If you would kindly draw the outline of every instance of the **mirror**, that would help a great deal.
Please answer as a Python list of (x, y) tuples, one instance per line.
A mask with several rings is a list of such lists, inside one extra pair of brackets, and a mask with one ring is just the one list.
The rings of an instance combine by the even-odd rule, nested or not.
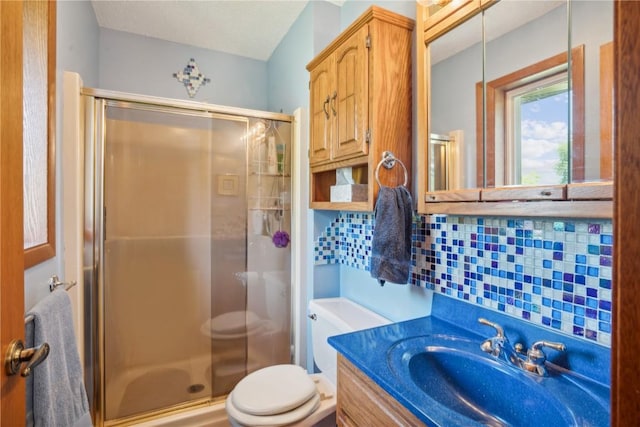
[(571, 0), (571, 44), (573, 50), (584, 45), (584, 167), (584, 173), (572, 176), (572, 182), (589, 182), (613, 179), (613, 15), (613, 1), (605, 0), (597, 1)]
[(500, 1), (436, 39), (427, 46), (430, 59), (429, 105), (430, 134), (448, 135), (453, 131), (461, 131), (464, 143), (456, 145), (459, 164), (458, 173), (450, 166), (454, 156), (435, 157), (435, 153), (448, 154), (442, 142), (430, 140), (429, 147), (430, 164), (427, 191), (452, 190), (522, 185), (533, 186), (600, 181), (612, 179), (612, 73), (613, 5), (611, 1), (555, 0)]
[(485, 86), (484, 97), (480, 96), (476, 99), (476, 109), (485, 108), (484, 122), (485, 136), (477, 139), (477, 147), (484, 148), (485, 171), (479, 171), (477, 178), (478, 186), (487, 187), (497, 187), (516, 185), (551, 185), (568, 183), (569, 143), (572, 125), (582, 121), (574, 114), (574, 122), (570, 123), (572, 105), (569, 98), (570, 72), (566, 53), (568, 48), (567, 1), (555, 1), (502, 1), (483, 11), (485, 34)]
[(468, 189), (476, 187), (476, 145), (477, 129), (475, 105), (476, 91), (476, 82), (482, 81), (483, 48), (482, 43), (482, 18), (479, 14), (441, 36), (428, 45), (428, 52), (430, 63), (430, 126), (429, 156), (430, 162), (428, 191)]

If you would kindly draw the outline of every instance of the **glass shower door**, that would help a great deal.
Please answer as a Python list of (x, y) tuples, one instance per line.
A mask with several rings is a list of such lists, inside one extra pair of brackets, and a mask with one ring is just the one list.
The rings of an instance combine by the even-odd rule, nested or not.
[(111, 101), (106, 106), (104, 132), (104, 236), (103, 307), (104, 363), (103, 376), (105, 421), (120, 419), (224, 395), (246, 374), (247, 356), (246, 329), (252, 326), (246, 312), (247, 290), (241, 273), (247, 271), (247, 148), (246, 136), (248, 119), (207, 113), (189, 112)]

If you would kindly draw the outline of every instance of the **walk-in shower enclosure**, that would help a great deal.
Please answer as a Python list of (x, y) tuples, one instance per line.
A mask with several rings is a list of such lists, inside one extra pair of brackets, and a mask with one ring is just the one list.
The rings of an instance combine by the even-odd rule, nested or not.
[(291, 361), (291, 299), (290, 248), (286, 239), (291, 227), (290, 203), (291, 181), (292, 117), (284, 115), (84, 89), (83, 98), (85, 114), (85, 281), (87, 386), (97, 425), (116, 425), (183, 408), (207, 404), (224, 397), (241, 378), (260, 367)]

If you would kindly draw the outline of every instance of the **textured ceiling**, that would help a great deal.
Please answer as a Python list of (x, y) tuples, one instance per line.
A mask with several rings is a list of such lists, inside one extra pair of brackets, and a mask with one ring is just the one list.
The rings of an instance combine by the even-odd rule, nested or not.
[(91, 0), (100, 27), (127, 32), (261, 60), (268, 60), (274, 50), (310, 0), (111, 0)]

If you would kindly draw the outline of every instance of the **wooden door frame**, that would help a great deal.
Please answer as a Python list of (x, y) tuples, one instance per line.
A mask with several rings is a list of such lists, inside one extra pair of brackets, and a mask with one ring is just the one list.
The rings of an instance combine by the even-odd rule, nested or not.
[[(23, 229), (23, 173), (22, 120), (23, 116), (22, 101), (22, 91), (23, 85), (22, 66), (23, 44), (22, 39), (23, 17), (23, 1), (0, 1), (0, 345), (2, 362), (9, 343), (15, 339), (24, 339), (24, 270)], [(25, 379), (18, 375), (7, 376), (3, 365), (0, 377), (0, 426), (14, 426), (23, 425), (25, 421)]]
[(640, 210), (640, 197), (637, 192), (640, 185), (640, 92), (640, 80), (637, 73), (640, 68), (640, 2), (616, 0), (614, 4), (614, 112), (615, 116), (614, 191), (614, 288), (611, 383), (611, 426), (627, 426), (636, 425), (640, 419), (640, 363), (638, 363), (640, 351), (640, 265), (637, 259), (640, 249), (640, 222), (637, 217)]

